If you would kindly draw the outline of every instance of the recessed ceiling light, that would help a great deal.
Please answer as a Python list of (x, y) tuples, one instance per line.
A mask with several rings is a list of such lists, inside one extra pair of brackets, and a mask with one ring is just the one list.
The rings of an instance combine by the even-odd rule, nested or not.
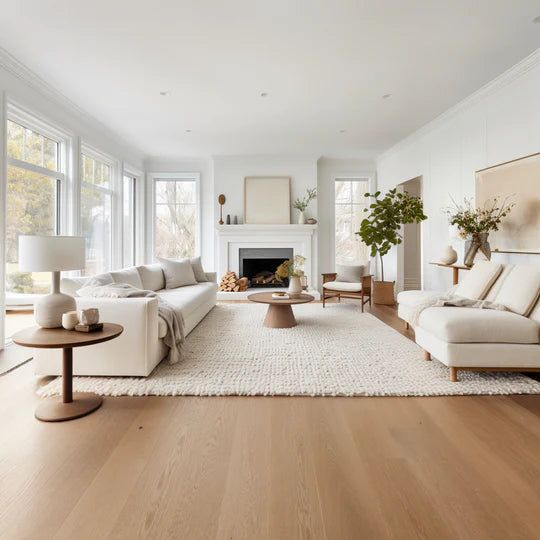
[(535, 23), (540, 23), (540, 16), (538, 16), (534, 18), (533, 21)]
[(190, 133), (193, 131), (190, 129), (186, 129), (186, 131), (185, 129), (186, 133)]
[(391, 97), (391, 94), (384, 94), (382, 97), (382, 99), (387, 99)]
[(167, 96), (168, 94), (168, 92), (166, 91), (161, 91), (158, 93), (162, 96)]
[(340, 133), (344, 133), (347, 131), (345, 129), (341, 129), (340, 132)]
[(267, 92), (263, 92), (259, 95), (262, 97), (267, 97), (268, 95), (268, 93)]

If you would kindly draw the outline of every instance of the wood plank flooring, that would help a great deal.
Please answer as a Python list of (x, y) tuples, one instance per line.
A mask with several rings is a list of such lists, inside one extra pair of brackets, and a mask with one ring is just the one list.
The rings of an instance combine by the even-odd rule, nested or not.
[[(54, 424), (40, 423), (33, 418), (36, 385), (31, 362), (0, 378), (0, 539), (162, 539), (287, 539), (291, 538), (366, 539), (531, 539), (540, 537), (540, 396), (505, 396), (409, 398), (210, 397), (109, 397), (98, 412), (77, 421)], [(392, 308), (378, 307), (372, 313), (409, 336)]]

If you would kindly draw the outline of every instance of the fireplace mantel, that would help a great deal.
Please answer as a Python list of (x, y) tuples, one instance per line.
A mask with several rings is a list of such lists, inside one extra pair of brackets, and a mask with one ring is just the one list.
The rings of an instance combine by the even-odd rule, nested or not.
[(294, 255), (301, 255), (306, 258), (305, 271), (309, 281), (309, 289), (316, 289), (317, 279), (317, 225), (285, 224), (243, 224), (239, 225), (216, 225), (218, 262), (217, 260), (218, 279), (228, 271), (239, 272), (239, 249), (244, 248), (292, 248)]

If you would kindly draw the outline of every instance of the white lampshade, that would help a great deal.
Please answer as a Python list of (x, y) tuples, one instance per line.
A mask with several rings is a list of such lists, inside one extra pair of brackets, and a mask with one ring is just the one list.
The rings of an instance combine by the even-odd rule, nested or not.
[(59, 271), (66, 270), (77, 270), (85, 267), (85, 238), (72, 236), (25, 236), (23, 235), (19, 237), (19, 269), (23, 272)]

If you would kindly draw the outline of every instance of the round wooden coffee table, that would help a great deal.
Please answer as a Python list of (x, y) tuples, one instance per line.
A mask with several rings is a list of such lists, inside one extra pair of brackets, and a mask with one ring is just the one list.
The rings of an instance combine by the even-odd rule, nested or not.
[(37, 407), (35, 413), (36, 418), (43, 421), (53, 422), (71, 420), (84, 416), (94, 411), (102, 405), (102, 397), (89, 393), (73, 393), (72, 388), (73, 366), (73, 348), (105, 342), (115, 338), (123, 332), (123, 327), (117, 324), (109, 323), (103, 323), (103, 330), (89, 333), (81, 332), (59, 328), (49, 329), (34, 327), (23, 330), (13, 335), (12, 341), (21, 346), (35, 348), (63, 348), (62, 396), (44, 399)]
[(291, 305), (302, 304), (314, 301), (314, 297), (307, 294), (301, 294), (298, 298), (276, 299), (271, 297), (273, 293), (269, 292), (253, 293), (248, 296), (248, 300), (258, 303), (268, 304), (268, 310), (263, 324), (267, 327), (274, 328), (290, 328), (296, 326), (297, 324)]

